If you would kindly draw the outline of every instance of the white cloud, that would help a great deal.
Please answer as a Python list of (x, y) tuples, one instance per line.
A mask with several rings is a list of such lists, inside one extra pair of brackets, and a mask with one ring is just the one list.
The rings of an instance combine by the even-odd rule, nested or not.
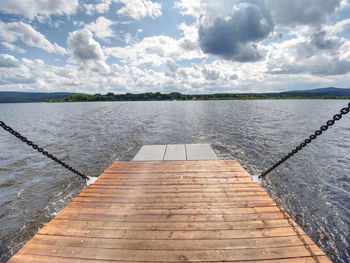
[[(181, 14), (193, 16), (193, 19), (183, 18), (178, 21), (194, 21), (193, 24), (182, 23), (177, 25), (180, 35), (149, 35), (150, 30), (139, 21), (128, 19), (129, 25), (116, 26), (119, 22), (107, 19), (103, 14), (110, 10), (112, 1), (117, 3), (119, 14), (138, 19), (146, 17), (153, 19), (162, 15), (161, 1), (155, 2), (149, 0), (91, 0), (86, 2), (82, 0), (80, 11), (94, 16), (95, 20), (89, 24), (85, 24), (81, 17), (75, 16), (71, 19), (80, 30), (70, 33), (67, 40), (67, 50), (50, 41), (41, 33), (34, 26), (21, 22), (5, 23), (0, 21), (0, 37), (2, 48), (16, 52), (23, 53), (21, 41), (29, 46), (40, 48), (52, 53), (66, 54), (68, 50), (70, 55), (65, 66), (53, 66), (41, 60), (20, 59), (6, 54), (0, 54), (0, 90), (23, 90), (72, 91), (92, 93), (121, 92), (165, 92), (178, 91), (187, 93), (240, 92), (256, 92), (294, 89), (299, 86), (308, 87), (323, 87), (327, 85), (345, 87), (350, 76), (350, 41), (341, 37), (350, 24), (350, 18), (340, 21), (336, 10), (347, 8), (348, 1), (343, 0), (337, 7), (337, 1), (318, 0), (323, 4), (305, 4), (314, 2), (288, 1), (290, 12), (283, 21), (274, 14), (277, 24), (287, 30), (279, 28), (275, 34), (265, 4), (274, 0), (222, 0), (218, 1), (204, 0), (176, 0), (174, 6), (180, 10)], [(0, 6), (1, 12), (20, 14), (30, 19), (45, 19), (52, 15), (69, 15), (74, 13), (77, 8), (65, 9), (61, 7), (38, 9), (36, 5), (30, 10), (28, 3), (38, 3), (45, 0), (31, 0), (23, 1), (26, 11), (21, 7), (10, 6), (11, 2), (19, 5), (19, 0), (5, 1), (6, 6)], [(228, 44), (239, 43), (239, 49), (234, 56), (223, 47), (218, 53), (207, 47)], [(262, 60), (252, 63), (241, 63), (238, 57), (248, 53), (261, 55)], [(54, 23), (64, 21), (62, 17), (46, 20)], [(335, 13), (331, 20), (336, 22), (332, 25), (325, 24), (329, 17)], [(125, 46), (115, 46), (113, 40), (118, 40), (118, 45), (125, 41)], [(274, 2), (274, 10), (281, 8), (279, 2)], [(60, 65), (67, 58), (58, 56)], [(222, 25), (226, 33), (221, 30), (218, 24)], [(101, 47), (100, 41), (108, 46)], [(79, 0), (72, 0), (72, 6)], [(109, 62), (116, 63), (107, 65), (107, 57)], [(200, 28), (205, 31), (198, 34)], [(69, 2), (58, 0), (57, 3)], [(149, 36), (140, 40), (143, 35)], [(344, 15), (344, 10), (338, 13)], [(232, 60), (220, 59), (224, 57)], [(313, 15), (306, 16), (308, 12)]]
[(2, 90), (18, 90), (18, 87), (28, 85), (35, 83), (35, 80), (29, 70), (24, 66), (22, 62), (21, 63), (16, 59), (14, 57), (10, 57), (7, 55), (3, 55), (5, 56), (12, 61), (15, 65), (12, 67), (0, 67), (0, 86)]
[(95, 12), (98, 13), (104, 13), (108, 11), (111, 3), (111, 0), (97, 0), (98, 3), (92, 4), (84, 4), (83, 7), (86, 11), (87, 14), (90, 15), (94, 14)]
[(121, 60), (121, 63), (128, 63), (135, 66), (158, 67), (167, 62), (169, 58), (176, 60), (190, 60), (196, 58), (204, 58), (207, 56), (197, 47), (190, 49), (185, 49), (188, 47), (184, 45), (185, 40), (192, 41), (191, 39), (186, 36), (177, 40), (167, 36), (160, 35), (160, 36), (149, 37), (145, 38), (140, 42), (130, 45), (123, 47), (117, 47), (105, 48), (105, 53), (118, 59)]
[(350, 7), (350, 3), (349, 0), (341, 0), (340, 4), (337, 10), (336, 11), (345, 9)]
[(132, 38), (131, 34), (130, 33), (126, 33), (124, 39), (125, 43), (128, 44), (131, 42)]
[(109, 71), (109, 68), (105, 62), (105, 57), (103, 52), (99, 43), (93, 39), (91, 32), (85, 29), (80, 30), (76, 31), (70, 33), (68, 38), (68, 42), (67, 42), (71, 52), (72, 58), (81, 65), (85, 69), (89, 69), (96, 72), (105, 73)]
[(344, 30), (350, 26), (350, 17), (349, 19), (345, 19), (336, 23), (333, 25), (331, 25), (325, 26), (325, 31), (327, 31), (329, 33), (334, 35), (338, 33), (342, 33)]
[(298, 25), (306, 25), (314, 27), (317, 27), (327, 22), (327, 17), (331, 14), (340, 6), (341, 0), (310, 0), (306, 1), (302, 0), (265, 0), (267, 6), (271, 13), (275, 23), (283, 26), (294, 27)]
[(126, 15), (138, 20), (139, 19), (143, 18), (148, 16), (152, 18), (155, 18), (162, 15), (161, 6), (161, 4), (159, 3), (148, 0), (113, 0), (117, 3), (122, 3), (124, 6), (116, 12), (121, 15)]
[(0, 67), (0, 90), (14, 90), (21, 91), (19, 90), (28, 91), (32, 90), (35, 91), (57, 91), (80, 92), (85, 92), (90, 93), (99, 92), (104, 89), (99, 84), (103, 78), (100, 74), (92, 72), (90, 74), (86, 74), (86, 72), (80, 70), (78, 66), (72, 65), (66, 65), (62, 67), (54, 66), (44, 63), (44, 61), (38, 59), (34, 60), (27, 59), (23, 59), (17, 62), (19, 67), (12, 67), (4, 68)]
[(8, 50), (23, 54), (27, 52), (25, 50), (10, 43), (6, 42), (2, 42), (0, 43), (8, 49)]
[(52, 15), (69, 15), (74, 14), (78, 6), (78, 0), (56, 0), (52, 1), (48, 0), (1, 0), (0, 11), (8, 14), (15, 14), (22, 15), (27, 18), (32, 19), (39, 17), (48, 17)]
[(193, 16), (197, 18), (199, 18), (202, 12), (201, 3), (201, 1), (199, 0), (181, 0), (177, 2), (175, 2), (174, 7), (180, 9), (182, 15), (188, 15)]
[(109, 47), (104, 49), (106, 55), (114, 57), (120, 60), (120, 63), (127, 64), (129, 63), (134, 66), (158, 67), (166, 63), (169, 59), (174, 60), (183, 60), (202, 59), (207, 57), (201, 50), (198, 43), (198, 37), (197, 28), (193, 25), (189, 26), (182, 22), (178, 27), (182, 32), (182, 37), (178, 39), (171, 38), (171, 37), (162, 35), (144, 38), (139, 42), (130, 42), (130, 36), (127, 35), (125, 40), (128, 45), (124, 47)]
[(212, 80), (216, 81), (220, 78), (220, 74), (221, 74), (219, 70), (213, 69), (208, 68), (206, 65), (203, 65), (202, 72), (203, 75), (206, 80)]
[(274, 74), (288, 74), (292, 75), (299, 74), (307, 74), (323, 76), (332, 75), (341, 75), (350, 72), (350, 41), (334, 36), (329, 36), (325, 31), (321, 31), (309, 37), (299, 37), (280, 43), (276, 43), (270, 46), (270, 50), (267, 59), (268, 72)]
[[(135, 66), (128, 64), (124, 65), (112, 64), (108, 73), (102, 74), (93, 71), (87, 72), (81, 69), (79, 65), (68, 64), (61, 67), (49, 65), (40, 60), (21, 59), (18, 63), (18, 67), (0, 67), (0, 90), (19, 90), (62, 91), (97, 93), (117, 92), (121, 93), (128, 92), (168, 92), (177, 91), (185, 93), (241, 92), (268, 92), (294, 89), (301, 86), (306, 87), (322, 87), (326, 85), (345, 86), (348, 82), (349, 75), (323, 76), (311, 76), (307, 73), (300, 73), (296, 79), (294, 75), (283, 75), (283, 86), (280, 75), (266, 73), (266, 62), (262, 61), (255, 63), (244, 64), (223, 60), (216, 60), (212, 62), (205, 62), (184, 67), (170, 59), (165, 64), (168, 69), (162, 72), (147, 68)], [(10, 57), (10, 61), (16, 62), (16, 58)]]
[(39, 48), (45, 50), (50, 53), (55, 53), (63, 55), (66, 54), (66, 50), (62, 47), (56, 44), (57, 43), (52, 43), (46, 39), (44, 35), (34, 29), (31, 25), (21, 22), (17, 22), (5, 23), (0, 21), (0, 38), (8, 42), (14, 42), (19, 39), (29, 46)]
[(195, 51), (200, 52), (200, 49), (198, 41), (198, 30), (196, 26), (194, 25), (189, 26), (184, 23), (181, 23), (178, 27), (181, 31), (182, 29), (183, 36), (178, 42), (180, 47), (187, 51)]
[(111, 38), (115, 37), (115, 33), (114, 32), (110, 27), (116, 23), (102, 16), (100, 17), (98, 17), (96, 21), (89, 24), (85, 26), (86, 29), (92, 32), (93, 32), (95, 37), (105, 41), (108, 41), (109, 38)]
[(0, 54), (0, 67), (18, 67), (19, 65), (18, 60), (14, 57), (7, 54)]

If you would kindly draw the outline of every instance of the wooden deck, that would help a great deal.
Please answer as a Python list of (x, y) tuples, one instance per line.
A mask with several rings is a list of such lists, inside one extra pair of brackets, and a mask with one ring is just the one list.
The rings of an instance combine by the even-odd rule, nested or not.
[(249, 175), (237, 161), (171, 161), (149, 162), (116, 162), (103, 173), (96, 182), (88, 187), (29, 241), (9, 262), (68, 262), (235, 262), (331, 262), (294, 221), (284, 214), (260, 185), (252, 181)]

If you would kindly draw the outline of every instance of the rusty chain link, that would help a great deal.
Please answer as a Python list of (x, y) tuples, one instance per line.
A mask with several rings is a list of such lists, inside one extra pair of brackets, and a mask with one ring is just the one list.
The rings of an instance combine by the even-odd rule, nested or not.
[(49, 153), (42, 148), (32, 142), (18, 132), (14, 130), (3, 122), (4, 121), (0, 121), (0, 125), (3, 129), (7, 131), (19, 139), (23, 142), (24, 142), (31, 147), (54, 161), (72, 172), (78, 175), (82, 178), (88, 180), (89, 180), (89, 177), (78, 171), (59, 159), (53, 155)]
[(327, 121), (325, 125), (322, 126), (311, 135), (306, 139), (300, 145), (295, 148), (289, 153), (286, 155), (271, 167), (260, 175), (259, 178), (263, 178), (264, 177), (270, 172), (294, 155), (302, 149), (308, 144), (312, 142), (314, 140), (331, 126), (335, 124), (335, 122), (341, 119), (343, 115), (345, 115), (349, 113), (350, 109), (350, 102), (347, 107), (342, 108), (339, 113), (334, 115), (332, 119)]

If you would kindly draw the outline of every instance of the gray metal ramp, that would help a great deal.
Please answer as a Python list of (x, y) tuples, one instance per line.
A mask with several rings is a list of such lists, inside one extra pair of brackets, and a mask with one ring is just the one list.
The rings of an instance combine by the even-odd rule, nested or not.
[(164, 158), (165, 151), (166, 149), (166, 145), (144, 145), (139, 151), (134, 158), (133, 161), (162, 161)]
[(139, 151), (134, 158), (133, 161), (174, 161), (197, 160), (218, 160), (217, 156), (209, 144), (173, 144), (169, 145), (144, 145)]
[(179, 144), (177, 145), (167, 145), (163, 161), (164, 160), (166, 161), (171, 160), (186, 160), (186, 156), (185, 145)]
[(209, 144), (187, 144), (185, 145), (186, 149), (187, 160), (218, 160), (218, 159), (215, 153)]

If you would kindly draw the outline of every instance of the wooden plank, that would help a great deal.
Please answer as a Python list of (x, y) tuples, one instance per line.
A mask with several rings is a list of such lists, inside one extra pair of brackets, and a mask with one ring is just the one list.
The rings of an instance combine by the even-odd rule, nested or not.
[(261, 207), (265, 207), (276, 206), (276, 204), (270, 200), (260, 201), (223, 202), (217, 202), (199, 203), (193, 202), (179, 203), (167, 202), (169, 203), (164, 202), (160, 203), (128, 203), (104, 202), (80, 201), (74, 200), (67, 206), (74, 207), (78, 205), (78, 203), (80, 207), (86, 206), (95, 207), (102, 207), (100, 208), (108, 207), (121, 208), (125, 207), (137, 209), (138, 208), (155, 208), (172, 209), (195, 208), (204, 208), (202, 207), (211, 208), (217, 208), (215, 209), (224, 208), (238, 208)]
[(111, 181), (96, 181), (96, 184), (107, 184), (111, 185), (113, 184), (138, 186), (137, 185), (143, 186), (158, 185), (176, 185), (174, 186), (183, 185), (199, 185), (197, 184), (216, 185), (225, 184), (229, 186), (230, 184), (245, 183), (251, 183), (251, 182), (250, 178), (230, 178), (230, 180), (222, 179), (211, 179), (197, 180), (199, 179), (193, 180), (161, 180), (153, 181), (149, 180), (147, 181), (128, 181), (130, 180), (120, 182), (119, 180)]
[(283, 219), (285, 217), (280, 213), (266, 213), (252, 214), (230, 215), (126, 215), (103, 214), (93, 213), (68, 213), (63, 210), (55, 217), (59, 219), (82, 220), (96, 221), (113, 222), (178, 222), (239, 222), (251, 220)]
[(267, 263), (286, 262), (330, 262), (326, 256), (293, 220), (284, 215), (268, 194), (256, 183), (251, 180), (249, 174), (235, 161), (162, 161), (116, 162), (102, 174), (96, 182), (85, 189), (64, 209), (35, 235), (9, 262), (57, 262), (61, 263), (72, 262), (185, 262), (263, 262)]
[[(68, 256), (62, 257), (53, 256), (35, 255), (28, 253), (18, 253), (11, 259), (11, 263), (45, 263), (49, 262), (58, 263), (83, 263), (87, 262), (100, 263), (111, 263), (126, 262), (123, 260), (105, 260), (73, 258)], [(316, 256), (317, 261), (312, 257), (307, 257), (289, 258), (266, 260), (251, 260), (248, 262), (267, 263), (313, 263), (317, 262), (322, 263), (330, 263), (329, 259), (325, 256)], [(225, 261), (228, 263), (233, 263), (242, 262), (246, 263), (248, 261)], [(166, 262), (173, 263), (179, 261), (168, 261), (164, 260), (161, 262)], [(140, 261), (127, 261), (130, 263), (139, 263)], [(154, 263), (151, 261), (141, 261), (146, 263)], [(207, 261), (207, 263), (214, 263), (214, 261)]]
[(149, 185), (132, 185), (113, 183), (96, 183), (93, 187), (89, 187), (84, 190), (84, 193), (93, 192), (95, 191), (97, 193), (106, 190), (107, 193), (120, 193), (129, 194), (133, 193), (146, 194), (175, 194), (198, 193), (238, 193), (247, 192), (262, 193), (266, 193), (265, 191), (255, 185), (247, 183), (228, 183), (227, 185), (221, 184), (211, 184), (203, 185), (187, 184), (171, 185), (167, 184)]
[(183, 160), (187, 160), (186, 159), (185, 145), (181, 144), (179, 145), (167, 145), (167, 146), (164, 158), (165, 161)]
[(186, 194), (218, 194), (219, 197), (222, 194), (238, 194), (235, 196), (244, 195), (251, 195), (247, 193), (251, 193), (254, 194), (258, 193), (263, 194), (267, 193), (260, 188), (258, 188), (253, 185), (239, 184), (228, 184), (227, 187), (220, 185), (217, 187), (210, 185), (200, 187), (191, 184), (174, 186), (174, 190), (172, 191), (173, 185), (164, 184), (158, 185), (152, 186), (154, 185), (134, 185), (132, 186), (128, 185), (118, 186), (112, 187), (116, 184), (97, 184), (93, 187), (90, 187), (85, 189), (82, 193), (95, 193), (118, 194), (126, 196), (130, 196), (133, 192), (138, 195), (157, 195), (162, 194), (164, 198), (166, 194), (167, 195), (175, 195), (182, 194), (186, 197)]
[(163, 162), (155, 161), (150, 161), (144, 162), (146, 161), (130, 162), (117, 162), (113, 163), (110, 167), (105, 170), (107, 171), (112, 170), (117, 172), (140, 171), (151, 169), (153, 170), (162, 169), (165, 173), (174, 172), (184, 171), (186, 169), (191, 169), (195, 171), (201, 170), (205, 172), (205, 171), (209, 171), (209, 172), (213, 170), (213, 168), (221, 170), (235, 170), (235, 171), (239, 170), (243, 171), (244, 169), (237, 161), (221, 160), (210, 160), (202, 161), (198, 160), (196, 161), (192, 161), (186, 163), (182, 161), (178, 161), (166, 162), (166, 167)]
[(172, 222), (128, 222), (128, 224), (121, 222), (103, 222), (99, 221), (77, 220), (62, 220), (55, 218), (49, 223), (53, 226), (84, 228), (89, 229), (91, 228), (96, 229), (122, 229), (145, 230), (184, 230), (222, 230), (245, 229), (268, 228), (281, 227), (285, 227), (289, 226), (288, 220), (284, 219), (270, 220), (258, 220), (254, 221), (234, 222), (226, 222), (222, 221), (212, 222), (178, 222), (175, 224)]
[(163, 159), (166, 148), (166, 145), (144, 145), (139, 151), (134, 158), (133, 161), (146, 161), (144, 160), (153, 161), (162, 161)]
[(186, 150), (187, 160), (216, 160), (218, 159), (215, 153), (209, 144), (186, 144), (185, 146)]
[[(54, 263), (83, 263), (87, 262), (96, 263), (104, 263), (119, 262), (117, 261), (103, 260), (80, 258), (73, 258), (68, 256), (64, 257), (59, 257), (51, 255), (47, 256), (43, 255), (37, 255), (28, 253), (24, 253), (20, 252), (13, 256), (9, 262), (14, 263), (49, 263), (47, 262)], [(121, 262), (126, 262), (124, 261), (118, 261)]]
[(254, 196), (235, 197), (231, 197), (215, 198), (217, 197), (209, 198), (146, 198), (131, 198), (109, 197), (105, 197), (100, 195), (92, 196), (87, 196), (82, 194), (78, 196), (75, 200), (84, 201), (92, 201), (122, 203), (155, 203), (153, 202), (162, 203), (170, 203), (168, 202), (181, 203), (191, 202), (200, 203), (222, 202), (251, 201), (263, 201), (270, 200), (268, 196), (258, 196), (252, 195)]
[(331, 262), (328, 258), (327, 256), (310, 256), (308, 257), (289, 258), (277, 259), (261, 260), (257, 261), (253, 261), (251, 262), (268, 263), (282, 263), (280, 262), (287, 263), (327, 263)]
[(153, 198), (151, 199), (160, 198), (182, 198), (180, 199), (187, 198), (212, 198), (216, 197), (216, 199), (221, 198), (233, 197), (256, 196), (263, 196), (268, 197), (267, 192), (252, 192), (254, 191), (249, 192), (243, 191), (245, 192), (233, 192), (225, 191), (227, 192), (222, 191), (220, 194), (219, 192), (213, 193), (163, 193), (134, 193), (136, 194), (128, 193), (122, 193), (113, 191), (109, 191), (105, 189), (102, 191), (86, 191), (80, 196), (101, 197), (105, 197), (138, 198)]
[(205, 185), (192, 183), (184, 184), (169, 183), (163, 182), (148, 184), (140, 184), (134, 183), (130, 184), (123, 182), (120, 183), (116, 182), (109, 183), (105, 182), (99, 182), (95, 184), (96, 188), (101, 188), (114, 187), (117, 189), (122, 189), (127, 190), (134, 189), (135, 192), (140, 191), (140, 189), (145, 189), (145, 191), (156, 191), (161, 192), (164, 190), (168, 190), (174, 187), (174, 191), (187, 190), (193, 189), (194, 190), (200, 190), (223, 189), (234, 191), (239, 188), (244, 188), (255, 187), (255, 185), (247, 181), (233, 181), (235, 182), (230, 182), (226, 184), (220, 183), (208, 183)]
[[(39, 244), (55, 245), (61, 247), (75, 247), (119, 249), (128, 249), (132, 250), (136, 247), (142, 250), (168, 250), (172, 251), (181, 250), (211, 250), (218, 249), (222, 250), (245, 249), (252, 249), (278, 247), (289, 247), (302, 245), (302, 243), (297, 236), (277, 237), (271, 237), (247, 239), (224, 239), (202, 240), (196, 240), (194, 245), (192, 240), (184, 239), (186, 240), (149, 240), (149, 242), (144, 242), (143, 240), (135, 239), (121, 239), (74, 237), (47, 235), (36, 235), (32, 243)], [(313, 243), (307, 235), (302, 235), (307, 245), (313, 245)]]
[[(144, 178), (151, 179), (160, 179), (189, 178), (191, 179), (196, 178), (227, 178), (234, 177), (232, 178), (245, 177), (249, 177), (251, 176), (247, 173), (237, 172), (223, 172), (213, 173), (215, 172), (207, 173), (192, 173), (188, 172), (184, 173), (156, 173), (154, 170), (151, 175), (149, 173), (141, 174), (137, 174), (137, 178), (140, 179)], [(136, 172), (126, 173), (115, 173), (105, 172), (99, 177), (104, 179), (105, 180), (128, 179), (133, 179), (129, 177), (132, 176), (136, 174)]]
[(111, 183), (99, 181), (100, 182), (96, 182), (96, 186), (103, 187), (109, 186), (113, 186), (117, 188), (121, 188), (128, 189), (134, 188), (135, 192), (139, 189), (143, 188), (149, 190), (157, 189), (161, 190), (174, 188), (175, 189), (208, 189), (219, 188), (224, 189), (237, 188), (241, 188), (254, 187), (255, 185), (248, 181), (236, 181), (230, 182), (225, 185), (224, 183), (217, 183), (213, 182), (205, 184), (199, 184), (193, 183), (181, 184), (161, 182), (158, 183), (146, 184), (131, 183), (131, 184), (123, 182), (120, 183), (116, 182), (111, 182)]
[(129, 185), (153, 185), (151, 184), (160, 185), (158, 184), (165, 185), (172, 185), (195, 184), (199, 183), (210, 184), (227, 184), (241, 182), (250, 182), (250, 178), (240, 177), (236, 177), (228, 178), (230, 177), (226, 178), (197, 178), (191, 179), (187, 178), (171, 179), (157, 179), (159, 180), (152, 179), (146, 180), (148, 179), (130, 179), (132, 180), (118, 179), (118, 178), (111, 180), (104, 180), (104, 183), (116, 184)]
[(179, 209), (145, 208), (107, 208), (102, 208), (94, 206), (93, 207), (81, 206), (79, 207), (66, 207), (65, 211), (69, 213), (71, 212), (82, 213), (100, 213), (104, 214), (125, 215), (236, 215), (245, 214), (268, 213), (279, 212), (279, 208), (276, 206), (265, 207), (243, 208), (238, 207), (234, 208), (219, 208), (221, 209), (213, 208), (185, 208)]
[(156, 202), (154, 201), (163, 202), (171, 202), (172, 200), (176, 203), (182, 202), (186, 204), (186, 198), (190, 202), (194, 202), (198, 201), (202, 202), (209, 201), (223, 202), (236, 201), (240, 201), (245, 199), (250, 201), (255, 200), (269, 200), (269, 196), (265, 193), (257, 192), (258, 193), (250, 192), (243, 192), (234, 194), (228, 193), (221, 193), (223, 194), (215, 193), (207, 193), (179, 194), (171, 194), (163, 193), (151, 195), (141, 194), (133, 196), (129, 195), (123, 195), (111, 193), (104, 193), (100, 192), (98, 193), (90, 192), (86, 192), (79, 197), (88, 197), (109, 198), (114, 199), (113, 201), (119, 200), (123, 202), (123, 201), (140, 202)]
[(65, 227), (64, 232), (62, 232), (62, 228), (55, 226), (46, 226), (37, 233), (44, 235), (56, 235), (81, 237), (100, 238), (132, 239), (149, 240), (198, 240), (203, 239), (207, 240), (212, 239), (227, 239), (260, 238), (266, 237), (289, 236), (296, 236), (296, 234), (290, 226), (284, 227), (260, 229), (252, 229), (248, 230), (244, 229), (232, 230), (212, 230), (180, 231), (182, 230), (174, 231), (134, 230), (121, 230), (117, 229), (113, 230), (97, 229), (82, 229), (69, 227)]
[[(167, 250), (141, 250), (136, 248), (133, 250), (111, 249), (101, 248), (69, 247), (61, 247), (42, 244), (27, 243), (22, 249), (22, 253), (27, 253), (41, 255), (52, 255), (65, 257), (69, 256), (73, 258), (81, 258), (103, 260), (145, 261), (161, 262), (168, 261), (178, 262), (191, 261), (221, 261), (256, 260), (290, 258), (310, 256), (310, 252), (303, 246), (283, 247), (253, 249), (220, 250), (181, 250), (177, 251)], [(323, 255), (323, 252), (318, 249), (316, 245), (310, 245), (309, 247), (316, 256)]]

